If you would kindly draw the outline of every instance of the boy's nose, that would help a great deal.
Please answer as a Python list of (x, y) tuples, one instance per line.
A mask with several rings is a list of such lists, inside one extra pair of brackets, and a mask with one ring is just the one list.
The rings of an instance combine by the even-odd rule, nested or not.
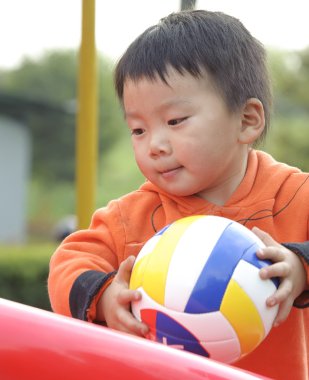
[(171, 145), (168, 138), (165, 134), (159, 133), (155, 134), (152, 134), (151, 137), (149, 145), (149, 152), (151, 156), (156, 156), (160, 155), (169, 154), (171, 151)]

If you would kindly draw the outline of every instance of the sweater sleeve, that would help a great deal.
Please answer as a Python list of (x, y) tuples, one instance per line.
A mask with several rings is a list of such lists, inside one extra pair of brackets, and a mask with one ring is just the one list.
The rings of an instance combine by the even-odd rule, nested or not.
[(299, 243), (285, 243), (283, 244), (284, 246), (292, 251), (299, 256), (305, 268), (307, 275), (307, 288), (294, 302), (294, 306), (298, 308), (305, 308), (309, 307), (309, 241), (305, 241), (307, 242)]
[(99, 297), (111, 281), (115, 274), (123, 257), (125, 235), (121, 221), (118, 202), (114, 201), (107, 207), (96, 211), (92, 219), (91, 226), (87, 229), (74, 232), (63, 241), (52, 256), (50, 263), (50, 267), (48, 281), (48, 289), (50, 301), (53, 310), (58, 313), (80, 319), (92, 321), (96, 319), (96, 312), (95, 307)]
[(102, 272), (91, 270), (83, 272), (80, 276), (78, 276), (74, 282), (69, 295), (69, 304), (71, 313), (73, 317), (79, 319), (87, 321), (92, 321), (95, 319), (96, 311), (96, 302), (94, 302), (103, 292), (106, 288), (111, 282), (116, 273), (116, 271), (108, 273), (107, 274)]

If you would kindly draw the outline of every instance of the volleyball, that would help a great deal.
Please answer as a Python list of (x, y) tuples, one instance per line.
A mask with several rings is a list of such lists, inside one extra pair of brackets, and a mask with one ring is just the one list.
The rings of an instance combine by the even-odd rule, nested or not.
[(208, 357), (215, 360), (227, 363), (233, 363), (251, 352), (263, 341), (270, 331), (278, 310), (278, 306), (266, 307), (266, 299), (275, 292), (279, 284), (277, 279), (262, 280), (259, 276), (259, 270), (263, 267), (269, 265), (270, 261), (257, 259), (256, 252), (259, 248), (264, 246), (263, 242), (250, 230), (241, 224), (223, 217), (198, 215), (182, 218), (165, 227), (146, 242), (137, 257), (133, 267), (130, 282), (130, 288), (139, 290), (142, 295), (141, 300), (132, 302), (132, 312), (135, 317), (149, 326), (149, 339), (180, 349)]

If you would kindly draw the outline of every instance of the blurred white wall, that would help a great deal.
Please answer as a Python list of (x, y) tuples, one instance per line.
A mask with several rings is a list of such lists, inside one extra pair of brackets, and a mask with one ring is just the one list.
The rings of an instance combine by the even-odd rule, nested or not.
[(31, 141), (30, 132), (26, 126), (10, 118), (6, 117), (0, 115), (0, 243), (22, 243), (26, 238), (26, 208), (27, 186), (30, 173), (31, 151)]

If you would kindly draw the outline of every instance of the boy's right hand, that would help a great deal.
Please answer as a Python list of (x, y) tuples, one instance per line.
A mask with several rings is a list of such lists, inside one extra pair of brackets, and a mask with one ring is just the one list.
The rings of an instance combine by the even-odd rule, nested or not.
[(110, 285), (107, 288), (102, 295), (97, 305), (97, 317), (98, 321), (105, 321), (108, 327), (134, 335), (144, 337), (147, 335), (149, 330), (147, 325), (137, 320), (131, 313), (131, 301), (136, 301), (141, 299), (141, 295), (139, 291), (129, 289), (129, 284), (131, 273), (135, 259), (135, 256), (130, 256), (121, 263), (117, 274)]

